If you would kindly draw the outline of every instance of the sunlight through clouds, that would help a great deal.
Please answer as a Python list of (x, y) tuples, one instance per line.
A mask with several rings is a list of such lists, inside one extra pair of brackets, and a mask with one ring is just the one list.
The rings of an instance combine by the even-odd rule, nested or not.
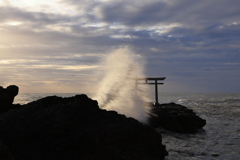
[(62, 70), (68, 70), (77, 71), (89, 69), (93, 69), (98, 67), (98, 66), (82, 65), (76, 66), (72, 66), (68, 65), (70, 66), (56, 65), (52, 65), (48, 64), (44, 65), (39, 64), (37, 65), (21, 65), (21, 67), (24, 67), (30, 69), (30, 68), (33, 69), (47, 69)]
[[(59, 65), (45, 64), (41, 64), (42, 62), (38, 60), (31, 60), (20, 59), (16, 60), (0, 60), (0, 65), (5, 65), (5, 67), (10, 68), (8, 67), (12, 68), (12, 66), (16, 67), (17, 66), (22, 68), (26, 68), (30, 69), (33, 68), (44, 69), (48, 69), (71, 70), (76, 71), (88, 69), (93, 69), (99, 67), (96, 65), (74, 65), (76, 66), (70, 65)], [(28, 65), (30, 64), (31, 62), (31, 65)], [(28, 64), (26, 64), (27, 62)]]
[(1, 3), (0, 4), (1, 5), (16, 7), (16, 8), (23, 9), (26, 11), (41, 12), (47, 13), (64, 14), (72, 14), (73, 12), (70, 8), (65, 5), (61, 4), (61, 0), (6, 0)]
[(10, 21), (5, 23), (4, 24), (4, 25), (17, 26), (22, 24), (22, 22), (16, 21)]

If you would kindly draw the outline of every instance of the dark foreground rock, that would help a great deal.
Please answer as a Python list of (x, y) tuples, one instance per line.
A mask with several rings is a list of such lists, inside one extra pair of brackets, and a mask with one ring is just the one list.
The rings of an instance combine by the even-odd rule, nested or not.
[(157, 128), (157, 127), (161, 127), (167, 130), (180, 133), (195, 133), (204, 126), (206, 125), (206, 120), (203, 119), (196, 115), (193, 111), (194, 110), (189, 109), (186, 107), (179, 104), (171, 103), (167, 103), (169, 104), (162, 104), (155, 106), (152, 104), (152, 115), (149, 120), (149, 124), (154, 127)]
[(2, 88), (4, 87), (0, 86), (0, 113), (8, 111), (10, 109), (15, 107), (12, 106), (13, 100), (14, 102), (14, 98), (18, 93), (19, 89), (18, 87), (14, 85), (11, 85), (6, 88)]
[(9, 150), (9, 148), (0, 141), (0, 160), (13, 160), (13, 158)]
[(97, 102), (90, 99), (85, 95), (77, 95), (74, 97), (64, 98), (53, 96), (44, 98), (25, 105), (18, 109), (8, 111), (0, 116), (0, 138), (5, 145), (9, 148), (15, 160), (70, 160), (106, 160), (110, 159), (119, 160), (156, 160), (163, 159), (167, 154), (167, 152), (164, 145), (162, 145), (161, 135), (155, 131), (152, 127), (143, 124), (132, 118), (127, 118), (123, 115), (121, 115), (114, 111), (108, 111), (99, 109)]

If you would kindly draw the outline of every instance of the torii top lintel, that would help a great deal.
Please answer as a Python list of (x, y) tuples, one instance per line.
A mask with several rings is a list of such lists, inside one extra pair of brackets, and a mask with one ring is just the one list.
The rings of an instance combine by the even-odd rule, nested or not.
[(156, 78), (135, 78), (135, 80), (165, 80), (167, 78), (165, 77), (160, 77)]

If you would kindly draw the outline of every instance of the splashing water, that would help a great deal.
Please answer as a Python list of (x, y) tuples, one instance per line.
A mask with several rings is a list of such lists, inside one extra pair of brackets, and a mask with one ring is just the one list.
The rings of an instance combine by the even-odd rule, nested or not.
[(137, 89), (135, 85), (135, 80), (132, 78), (140, 77), (144, 77), (144, 66), (145, 64), (142, 56), (133, 53), (127, 48), (122, 48), (124, 49), (119, 49), (111, 53), (102, 61), (103, 71), (103, 76), (102, 80), (100, 80), (98, 89), (97, 94), (95, 98), (98, 102), (100, 107), (109, 110), (114, 110), (121, 114), (123, 114), (129, 117), (132, 117), (142, 122), (146, 122), (149, 110), (149, 107), (144, 106), (144, 102), (149, 101), (149, 90), (148, 86), (139, 86)]

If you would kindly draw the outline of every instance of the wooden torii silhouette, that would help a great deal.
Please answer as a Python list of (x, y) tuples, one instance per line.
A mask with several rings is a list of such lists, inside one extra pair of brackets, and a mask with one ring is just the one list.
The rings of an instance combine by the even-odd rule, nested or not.
[[(158, 83), (158, 80), (161, 80), (162, 81), (166, 79), (166, 77), (160, 77), (156, 78), (134, 78), (135, 80), (136, 88), (138, 84), (155, 84), (155, 105), (156, 105), (160, 104), (158, 102), (158, 84), (161, 85), (165, 84), (163, 83)], [(153, 80), (154, 82), (154, 83), (152, 82)]]

